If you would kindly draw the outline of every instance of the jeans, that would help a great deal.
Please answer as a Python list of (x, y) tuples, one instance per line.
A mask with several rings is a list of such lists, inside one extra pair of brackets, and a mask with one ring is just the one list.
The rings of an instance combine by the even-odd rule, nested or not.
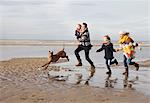
[(128, 68), (128, 65), (135, 65), (135, 62), (132, 62), (132, 58), (127, 58), (124, 54), (124, 67), (127, 68)]
[(85, 57), (87, 61), (92, 65), (90, 66), (94, 66), (94, 65), (90, 58), (89, 57), (89, 52), (91, 48), (90, 44), (89, 46), (85, 46), (79, 45), (77, 49), (76, 48), (75, 53), (77, 60), (81, 63), (82, 63), (79, 53), (80, 51), (84, 50), (85, 54)]
[(114, 64), (115, 62), (116, 64), (116, 60), (115, 58), (113, 62), (112, 59), (109, 59), (105, 58), (106, 61), (105, 62), (106, 65), (108, 70), (111, 72), (110, 65)]
[[(110, 73), (111, 71), (110, 67), (111, 59), (106, 59), (105, 63), (106, 63), (107, 68), (109, 71)], [(110, 63), (109, 64), (109, 62), (110, 62)]]

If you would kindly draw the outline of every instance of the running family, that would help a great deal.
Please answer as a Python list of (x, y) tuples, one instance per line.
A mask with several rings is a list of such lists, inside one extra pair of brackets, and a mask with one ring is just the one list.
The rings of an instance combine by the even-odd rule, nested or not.
[[(129, 36), (129, 32), (119, 31), (120, 38), (118, 42), (120, 46), (118, 49), (114, 49), (113, 44), (109, 35), (105, 35), (103, 38), (103, 41), (102, 46), (95, 52), (100, 52), (104, 50), (105, 55), (104, 56), (106, 66), (108, 70), (109, 71), (105, 73), (107, 74), (111, 74), (112, 72), (110, 66), (110, 65), (114, 64), (118, 65), (118, 61), (117, 60), (114, 56), (113, 52), (117, 52), (122, 50), (123, 52), (123, 60), (125, 71), (123, 74), (128, 76), (129, 72), (129, 65), (133, 65), (135, 66), (137, 71), (139, 70), (139, 64), (135, 62), (131, 61), (135, 58), (135, 47), (139, 46), (137, 45), (139, 44), (135, 43), (133, 39)], [(88, 61), (91, 66), (91, 68), (95, 68), (94, 64), (90, 58), (89, 55), (89, 51), (91, 50), (92, 46), (91, 42), (90, 41), (90, 36), (87, 24), (85, 23), (81, 23), (83, 24), (77, 24), (76, 31), (75, 29), (75, 34), (76, 38), (79, 43), (79, 44), (76, 50), (75, 51), (75, 55), (78, 61), (79, 62), (75, 65), (78, 66), (82, 66), (82, 61), (79, 54), (80, 51), (84, 50), (85, 54), (85, 57), (87, 61)]]

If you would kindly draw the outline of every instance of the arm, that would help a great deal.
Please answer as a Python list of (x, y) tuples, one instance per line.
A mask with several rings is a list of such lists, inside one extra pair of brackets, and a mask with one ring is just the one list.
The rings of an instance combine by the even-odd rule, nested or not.
[(77, 38), (77, 39), (81, 38), (80, 33), (79, 31), (75, 30), (75, 35)]
[(116, 52), (123, 50), (123, 46), (121, 44), (119, 49), (118, 47), (116, 50)]
[(101, 52), (104, 48), (104, 43), (101, 48), (96, 51), (97, 52)]
[(113, 52), (117, 52), (118, 51), (113, 48), (113, 44), (111, 42), (111, 49)]

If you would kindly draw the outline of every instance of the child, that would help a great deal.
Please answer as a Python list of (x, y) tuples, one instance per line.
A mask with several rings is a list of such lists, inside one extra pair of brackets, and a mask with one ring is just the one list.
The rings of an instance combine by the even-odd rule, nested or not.
[(125, 71), (123, 74), (124, 76), (125, 74), (128, 75), (128, 65), (134, 65), (134, 67), (135, 65), (137, 72), (139, 68), (139, 64), (134, 62), (132, 62), (132, 58), (133, 60), (135, 58), (134, 53), (135, 55), (135, 47), (139, 46), (138, 45), (136, 42), (135, 44), (133, 40), (130, 36), (129, 38), (129, 32), (119, 32), (120, 36), (119, 43), (121, 48), (117, 49), (117, 51), (122, 50), (123, 50), (124, 59), (124, 63)]
[[(105, 50), (105, 56), (104, 57), (106, 61), (106, 65), (108, 70), (108, 72), (106, 72), (106, 74), (111, 74), (111, 69), (110, 69), (110, 65), (115, 63), (116, 65), (118, 65), (118, 63), (117, 60), (114, 58), (114, 56), (113, 56), (113, 52), (116, 52), (116, 50), (113, 48), (113, 44), (111, 43), (110, 38), (108, 35), (104, 36), (104, 43), (102, 44), (102, 47), (95, 52), (101, 52), (102, 50)], [(110, 63), (108, 63), (109, 61)], [(114, 59), (114, 60), (113, 59)], [(113, 61), (112, 60), (113, 60)]]
[(80, 38), (81, 26), (81, 24), (77, 24), (75, 32), (75, 36), (77, 37), (78, 40)]

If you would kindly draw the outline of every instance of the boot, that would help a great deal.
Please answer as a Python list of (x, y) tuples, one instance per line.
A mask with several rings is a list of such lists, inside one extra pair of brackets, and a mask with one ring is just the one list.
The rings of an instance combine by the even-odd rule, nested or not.
[(125, 72), (122, 74), (128, 77), (128, 68), (125, 68)]
[(140, 70), (139, 69), (139, 65), (140, 64), (136, 63), (133, 65), (136, 67), (136, 71)]
[(95, 66), (93, 65), (91, 65), (91, 69), (95, 69)]
[(117, 66), (118, 64), (118, 62), (115, 58), (114, 62)]
[(77, 66), (82, 66), (82, 63), (78, 63), (78, 64), (75, 65)]
[(76, 66), (82, 66), (82, 62), (80, 61), (79, 60), (77, 65), (76, 63)]
[(106, 71), (106, 74), (111, 74), (111, 70), (110, 69), (107, 73)]
[(107, 71), (109, 72), (106, 72), (106, 74), (111, 74), (111, 71)]

